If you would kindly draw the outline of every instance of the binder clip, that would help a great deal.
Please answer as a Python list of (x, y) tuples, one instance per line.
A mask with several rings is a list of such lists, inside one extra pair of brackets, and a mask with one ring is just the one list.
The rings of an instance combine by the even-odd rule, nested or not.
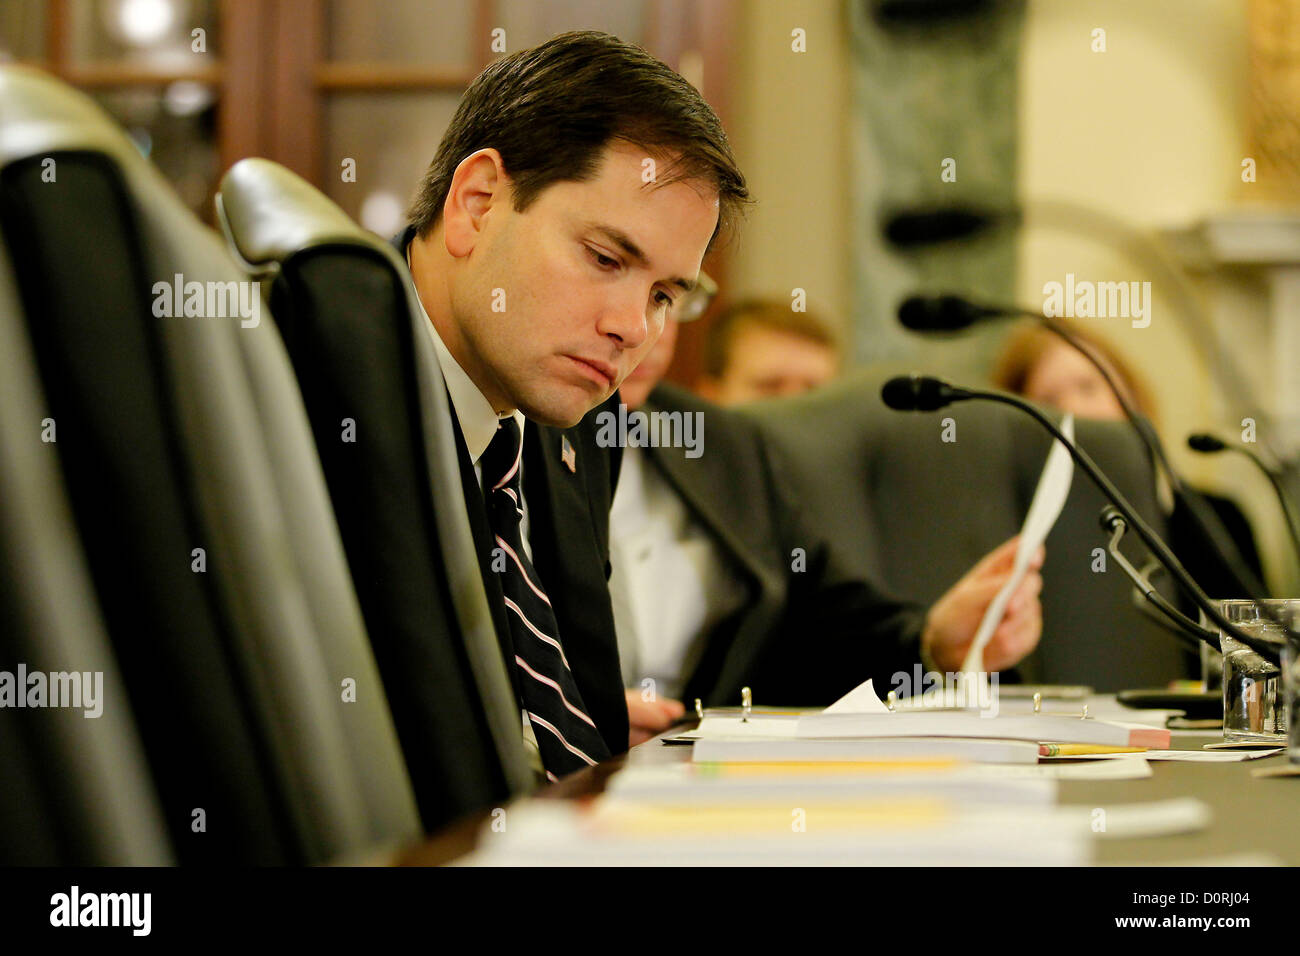
[(748, 722), (752, 711), (752, 689), (746, 686), (741, 689), (741, 722)]
[(885, 705), (890, 712), (895, 712), (897, 701), (897, 695), (896, 691), (890, 690), (887, 694), (885, 701)]
[(697, 697), (694, 700), (694, 707), (697, 718), (700, 720), (704, 720), (704, 710), (701, 699)]
[[(1054, 716), (1065, 716), (1072, 717), (1076, 715), (1072, 713), (1053, 712), (1049, 713), (1042, 711), (1042, 695), (1039, 691), (1033, 694), (1033, 712), (1035, 715), (1042, 714)], [(1081, 719), (1088, 719), (1088, 707), (1086, 703), (1082, 705), (1082, 713), (1077, 715)]]

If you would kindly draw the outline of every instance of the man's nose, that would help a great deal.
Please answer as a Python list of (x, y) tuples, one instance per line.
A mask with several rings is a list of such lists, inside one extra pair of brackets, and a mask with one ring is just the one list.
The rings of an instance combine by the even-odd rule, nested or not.
[(644, 299), (638, 300), (629, 298), (610, 303), (604, 311), (598, 324), (598, 332), (612, 339), (623, 349), (634, 349), (644, 344), (649, 334)]

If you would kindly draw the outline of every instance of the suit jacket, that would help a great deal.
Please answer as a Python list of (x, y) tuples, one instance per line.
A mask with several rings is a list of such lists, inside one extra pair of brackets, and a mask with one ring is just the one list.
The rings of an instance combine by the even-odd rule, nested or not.
[[(627, 750), (629, 729), (609, 589), (609, 515), (622, 449), (599, 447), (595, 419), (602, 409), (617, 409), (620, 399), (617, 393), (572, 428), (560, 429), (529, 422), (524, 430), (522, 487), (529, 514), (529, 541), (534, 565), (553, 607), (562, 643), (587, 710), (613, 754)], [(497, 633), (518, 700), (522, 701), (499, 574), (492, 570), (493, 539), (484, 500), (458, 421), (451, 415), (460, 455), (462, 484), (482, 574)], [(410, 227), (392, 241), (403, 258), (414, 231)], [(565, 439), (574, 451), (572, 470), (561, 459)]]
[(650, 462), (679, 494), (697, 521), (713, 535), (722, 554), (743, 577), (750, 600), (706, 635), (705, 645), (685, 683), (684, 699), (700, 698), (710, 705), (738, 704), (741, 686), (751, 686), (756, 703), (825, 705), (870, 677), (883, 697), (897, 671), (909, 672), (918, 660), (923, 608), (889, 597), (867, 581), (849, 574), (821, 531), (808, 523), (786, 479), (779, 453), (750, 420), (702, 400), (675, 386), (661, 385), (652, 392), (643, 410), (703, 413), (704, 429), (701, 456), (687, 459), (684, 448), (645, 448)]

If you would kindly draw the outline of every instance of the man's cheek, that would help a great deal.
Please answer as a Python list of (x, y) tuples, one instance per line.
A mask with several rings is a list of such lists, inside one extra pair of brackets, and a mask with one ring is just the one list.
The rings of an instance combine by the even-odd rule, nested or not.
[(648, 351), (658, 342), (664, 332), (665, 324), (664, 315), (662, 311), (657, 311), (654, 318), (648, 324), (648, 329), (647, 340), (643, 347)]
[(633, 352), (633, 357), (630, 365), (630, 369), (634, 369), (643, 363), (654, 349), (662, 332), (662, 325), (658, 331), (651, 329), (645, 342)]

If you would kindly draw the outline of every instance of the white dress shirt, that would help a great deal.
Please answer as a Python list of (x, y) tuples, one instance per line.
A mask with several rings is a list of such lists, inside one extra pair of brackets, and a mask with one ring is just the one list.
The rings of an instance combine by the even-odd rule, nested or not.
[(657, 697), (679, 697), (712, 629), (725, 617), (742, 607), (747, 598), (745, 584), (707, 529), (697, 519), (675, 489), (646, 456), (644, 449), (630, 446), (624, 449), (618, 483), (611, 510), (611, 591), (625, 688), (642, 689), (644, 679), (652, 679)]

